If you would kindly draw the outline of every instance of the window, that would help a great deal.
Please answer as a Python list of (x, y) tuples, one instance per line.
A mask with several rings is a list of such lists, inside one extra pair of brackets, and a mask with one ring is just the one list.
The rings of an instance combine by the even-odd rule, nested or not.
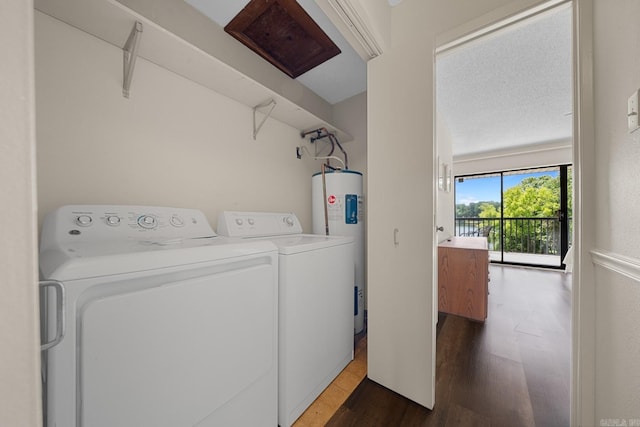
[(566, 165), (561, 166), (502, 172), (469, 176), (457, 176), (455, 180), (455, 234), (459, 236), (483, 236), (487, 238), (492, 262), (553, 267), (562, 268), (562, 261), (570, 244), (571, 204), (571, 167)]

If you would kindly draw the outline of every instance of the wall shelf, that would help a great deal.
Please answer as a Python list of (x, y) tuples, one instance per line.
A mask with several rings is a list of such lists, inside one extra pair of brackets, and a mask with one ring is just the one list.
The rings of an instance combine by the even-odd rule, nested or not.
[[(273, 111), (277, 104), (274, 99), (270, 99), (262, 103), (253, 107), (253, 139), (255, 140), (258, 133), (262, 126), (265, 122), (271, 115)], [(265, 113), (261, 121), (256, 125), (256, 115), (259, 110), (263, 108), (269, 107), (270, 106), (269, 110)]]
[[(229, 50), (229, 43), (237, 43), (216, 24), (201, 15), (182, 0), (125, 0), (143, 9), (156, 20), (167, 19), (164, 27), (115, 0), (35, 0), (34, 5), (37, 10), (90, 34), (123, 50), (134, 26), (139, 22), (144, 28), (144, 37), (139, 43), (137, 56), (153, 63), (252, 108), (270, 98), (278, 105), (269, 116), (302, 131), (324, 127), (335, 133), (342, 142), (353, 140), (352, 136), (331, 124), (333, 110), (331, 105), (278, 70), (269, 68), (262, 69), (262, 64), (255, 65), (252, 61), (265, 61), (243, 53), (239, 55), (246, 65), (241, 72), (226, 62), (234, 62)], [(212, 34), (225, 44), (219, 56), (227, 55), (227, 59), (223, 60), (214, 55), (204, 36)], [(268, 81), (265, 85), (258, 81), (256, 73), (265, 75)], [(181, 33), (184, 37), (179, 37), (176, 33)]]
[(143, 32), (143, 26), (141, 22), (136, 21), (123, 48), (123, 96), (129, 99), (130, 92), (130, 88), (136, 61), (138, 53), (138, 49), (142, 32)]

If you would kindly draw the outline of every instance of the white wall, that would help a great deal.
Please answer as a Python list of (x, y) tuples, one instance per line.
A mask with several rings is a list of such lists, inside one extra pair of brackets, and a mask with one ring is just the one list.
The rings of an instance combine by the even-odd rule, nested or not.
[(294, 211), (300, 218), (306, 232), (311, 230), (311, 176), (320, 166), (308, 157), (297, 160), (295, 147), (303, 143), (298, 130), (272, 119), (267, 120), (254, 142), (252, 138), (252, 109), (139, 58), (134, 72), (130, 100), (122, 97), (122, 51), (116, 47), (36, 11), (36, 64), (39, 218), (47, 212), (63, 204), (80, 203), (139, 204), (200, 208), (215, 227), (218, 212), (225, 210)]
[(31, 1), (17, 0), (3, 0), (0, 4), (0, 53), (3, 59), (0, 63), (0, 207), (0, 295), (0, 426), (41, 426), (40, 350), (39, 345), (36, 240), (35, 165), (33, 47), (33, 6)]
[[(610, 256), (608, 263), (597, 255), (596, 278), (596, 423), (603, 419), (640, 419), (640, 316), (640, 220), (640, 192), (637, 187), (640, 180), (640, 131), (628, 135), (626, 109), (628, 97), (640, 87), (640, 28), (637, 21), (640, 14), (640, 2), (633, 0), (594, 0), (594, 74), (596, 161), (597, 186), (594, 190), (597, 220), (596, 239), (597, 254)], [(624, 264), (631, 269), (622, 273)]]

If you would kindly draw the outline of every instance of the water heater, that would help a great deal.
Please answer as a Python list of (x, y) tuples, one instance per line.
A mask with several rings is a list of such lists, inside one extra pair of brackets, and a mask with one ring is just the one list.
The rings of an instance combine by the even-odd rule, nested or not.
[(358, 333), (364, 330), (364, 294), (365, 290), (364, 275), (364, 202), (362, 194), (363, 186), (362, 173), (350, 170), (332, 170), (324, 172), (324, 182), (322, 172), (315, 173), (312, 178), (312, 210), (313, 234), (326, 234), (327, 227), (330, 235), (343, 236), (354, 237), (355, 280), (354, 293), (354, 332)]

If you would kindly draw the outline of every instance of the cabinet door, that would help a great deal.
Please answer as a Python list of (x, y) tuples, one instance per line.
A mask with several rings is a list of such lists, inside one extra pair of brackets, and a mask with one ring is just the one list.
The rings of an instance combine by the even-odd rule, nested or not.
[[(432, 133), (432, 105), (427, 100), (432, 99), (432, 64), (428, 54), (416, 59), (415, 52), (424, 50), (423, 46), (412, 45), (391, 50), (368, 63), (368, 354), (368, 377), (384, 386), (429, 408), (433, 408), (435, 367), (434, 252), (434, 153)], [(402, 67), (397, 64), (410, 63), (412, 67)]]
[(444, 312), (482, 321), (486, 320), (487, 310), (487, 260), (487, 251), (470, 249), (440, 247), (439, 252), (439, 309)]

